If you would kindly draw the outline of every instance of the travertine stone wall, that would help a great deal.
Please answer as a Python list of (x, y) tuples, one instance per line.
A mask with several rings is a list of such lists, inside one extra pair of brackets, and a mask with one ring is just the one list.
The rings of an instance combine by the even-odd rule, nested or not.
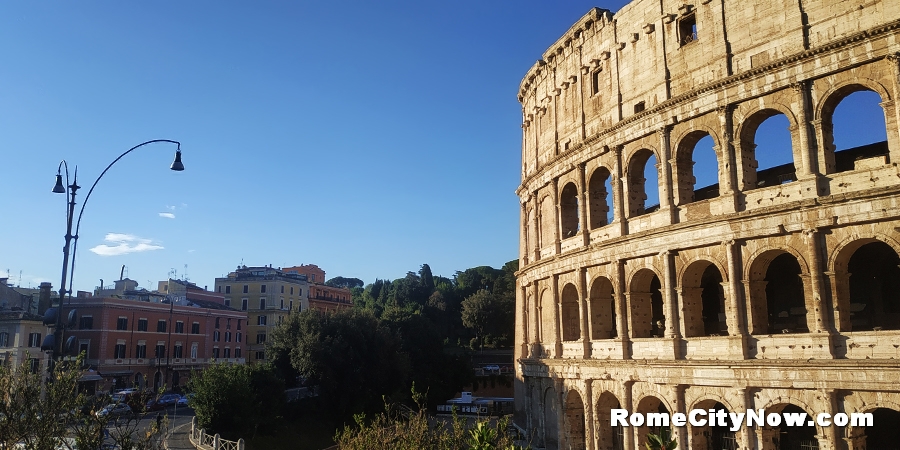
[[(634, 0), (616, 13), (594, 8), (572, 26), (525, 75), (519, 90), (523, 121), (519, 287), (516, 312), (517, 422), (526, 431), (534, 448), (643, 449), (648, 427), (613, 429), (608, 422), (611, 407), (646, 412), (723, 408), (736, 413), (749, 408), (778, 412), (798, 408), (808, 413), (873, 412), (900, 421), (900, 271), (900, 186), (900, 2), (889, 0), (698, 0), (688, 3), (665, 0)], [(710, 427), (675, 427), (679, 448), (704, 449), (713, 444), (746, 449), (774, 449), (800, 443), (824, 449), (880, 448), (873, 430), (853, 426), (790, 430), (767, 427), (745, 428), (730, 434)], [(888, 141), (854, 149), (838, 149), (834, 144), (832, 114), (842, 99), (857, 91), (873, 91), (882, 99), (876, 115), (884, 120)], [(792, 165), (758, 168), (755, 134), (762, 121), (782, 113), (789, 124)], [(709, 135), (714, 143), (718, 185), (697, 186), (692, 154), (698, 141)], [(655, 157), (658, 186), (646, 182), (643, 171), (650, 157)], [(659, 191), (659, 206), (645, 201), (652, 189)]]

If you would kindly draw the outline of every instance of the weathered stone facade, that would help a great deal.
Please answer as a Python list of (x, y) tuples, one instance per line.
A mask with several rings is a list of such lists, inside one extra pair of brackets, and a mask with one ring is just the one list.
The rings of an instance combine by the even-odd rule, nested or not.
[[(733, 433), (718, 427), (672, 427), (680, 449), (900, 448), (894, 438), (900, 428), (900, 104), (900, 2), (892, 0), (697, 0), (690, 4), (667, 0), (635, 0), (615, 14), (595, 8), (573, 25), (526, 74), (518, 92), (523, 108), (520, 267), (516, 317), (517, 423), (527, 431), (534, 448), (643, 450), (648, 427), (611, 428), (610, 409), (620, 407), (635, 412), (685, 412), (694, 408), (809, 413), (874, 412), (875, 427), (744, 427)], [(838, 103), (856, 91), (873, 91), (880, 96), (888, 141), (844, 151), (834, 146), (832, 116)], [(760, 123), (779, 114), (788, 118), (793, 163), (765, 169), (757, 167), (755, 136)], [(719, 184), (701, 189), (695, 187), (692, 156), (695, 144), (707, 135), (713, 138)], [(660, 206), (646, 206), (645, 165), (656, 158)]]

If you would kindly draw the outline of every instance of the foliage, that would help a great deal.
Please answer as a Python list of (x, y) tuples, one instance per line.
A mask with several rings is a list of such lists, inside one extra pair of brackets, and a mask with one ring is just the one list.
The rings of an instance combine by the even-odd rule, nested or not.
[(260, 431), (264, 433), (280, 416), (284, 401), (283, 384), (276, 376), (273, 368), (263, 365), (238, 365), (219, 363), (209, 366), (201, 372), (193, 374), (188, 388), (195, 394), (190, 404), (194, 409), (198, 425), (202, 428), (218, 433), (228, 439), (253, 436)]
[(445, 450), (517, 450), (522, 448), (515, 445), (512, 437), (508, 432), (509, 416), (492, 423), (487, 419), (478, 419), (472, 429), (467, 429), (468, 421), (455, 415), (446, 422), (430, 419), (423, 408), (422, 397), (413, 391), (413, 396), (419, 408), (415, 411), (401, 406), (386, 404), (383, 412), (368, 420), (362, 413), (354, 416), (354, 425), (345, 427), (336, 435), (335, 439), (340, 450), (414, 450), (424, 449)]
[(357, 278), (347, 278), (339, 276), (330, 279), (325, 282), (325, 285), (331, 287), (352, 289), (353, 288), (361, 288), (364, 286), (364, 282)]
[(659, 434), (648, 433), (647, 438), (647, 442), (645, 443), (647, 450), (675, 450), (677, 447), (677, 442), (675, 439), (671, 439), (671, 432), (669, 428), (665, 427), (660, 430)]
[(77, 392), (82, 357), (76, 360), (57, 363), (47, 373), (31, 371), (28, 365), (21, 365), (14, 369), (6, 365), (0, 365), (0, 448), (22, 448), (30, 450), (56, 450), (62, 448), (99, 448), (106, 439), (104, 431), (111, 423), (109, 437), (118, 448), (125, 450), (154, 450), (162, 448), (162, 430), (157, 426), (144, 427), (140, 426), (142, 410), (114, 418), (111, 422), (108, 417), (97, 417), (96, 412), (113, 401), (109, 396), (88, 396)]

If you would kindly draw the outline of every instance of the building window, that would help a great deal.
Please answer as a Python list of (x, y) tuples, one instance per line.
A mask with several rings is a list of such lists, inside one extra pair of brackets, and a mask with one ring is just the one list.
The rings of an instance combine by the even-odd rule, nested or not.
[(218, 316), (215, 320), (215, 327), (216, 329), (220, 328), (220, 319)]
[(679, 29), (679, 43), (683, 46), (695, 41), (698, 40), (696, 16), (692, 13), (685, 16), (678, 21)]
[(90, 344), (89, 346), (90, 341), (88, 340), (82, 340), (80, 341), (79, 342), (79, 348), (78, 352), (79, 354), (83, 354), (85, 359), (89, 358), (89, 352)]
[(197, 359), (198, 349), (198, 343), (192, 343), (191, 348), (191, 358)]
[(235, 348), (234, 355), (235, 353), (235, 358), (241, 358), (241, 348), (237, 347), (239, 348)]
[(265, 310), (266, 308), (266, 299), (264, 298), (260, 298), (260, 305), (259, 309), (261, 310)]
[(118, 359), (122, 359), (126, 357), (126, 345), (123, 340), (123, 342), (118, 343), (115, 345), (114, 354), (114, 358)]
[(223, 358), (227, 359), (231, 357), (231, 349), (227, 347), (224, 350)]
[(268, 287), (264, 284), (263, 283), (260, 287), (260, 293), (266, 293), (266, 287)]
[(642, 101), (637, 103), (634, 106), (634, 113), (636, 114), (644, 111), (645, 109), (645, 103), (646, 102)]
[(117, 322), (117, 330), (127, 330), (127, 327), (128, 321), (127, 317), (118, 317)]
[(592, 72), (591, 77), (591, 95), (597, 95), (600, 90), (600, 85), (602, 70), (602, 68), (598, 68)]
[(248, 293), (249, 291), (248, 285), (243, 285), (243, 293)]
[(298, 288), (298, 295), (300, 296), (304, 295), (302, 293), (302, 288)]
[(214, 359), (218, 359), (219, 357), (219, 349), (218, 347), (214, 347), (213, 350), (213, 357)]
[(242, 334), (243, 333), (239, 332), (237, 333), (236, 334), (236, 342), (241, 342), (242, 340)]
[(231, 329), (231, 318), (227, 318), (226, 321), (226, 329)]
[(158, 343), (155, 348), (155, 357), (157, 358), (161, 358), (165, 357), (165, 345), (160, 343)]
[(167, 328), (167, 321), (163, 319), (164, 320), (158, 320), (157, 331), (158, 332), (166, 332)]
[(248, 308), (248, 299), (243, 297), (242, 302), (241, 310), (246, 311)]
[(29, 345), (27, 346), (32, 347), (40, 347), (41, 345), (41, 333), (30, 333), (28, 337)]
[(199, 322), (193, 322), (192, 325), (191, 334), (200, 334), (200, 326)]
[(256, 351), (256, 360), (265, 360), (265, 352), (263, 351)]
[(173, 350), (173, 357), (176, 358), (182, 358), (183, 356), (183, 348), (181, 343), (176, 343)]
[(292, 299), (289, 303), (289, 308), (292, 312), (293, 310), (293, 301)]
[(147, 331), (148, 329), (148, 319), (144, 318), (140, 318), (138, 321), (138, 331)]
[(285, 292), (284, 285), (281, 285), (280, 289), (280, 293), (284, 294), (283, 293)]
[(231, 287), (230, 285), (226, 285), (225, 288), (225, 292), (226, 294), (230, 294), (231, 292)]
[(280, 309), (284, 310), (284, 298), (281, 298), (280, 301)]
[(256, 343), (259, 344), (265, 344), (266, 340), (266, 335), (264, 334), (258, 334), (257, 337)]
[(40, 360), (36, 358), (29, 358), (28, 362), (31, 373), (36, 374), (40, 369)]
[(144, 343), (138, 343), (136, 347), (135, 357), (138, 358), (146, 358), (146, 344)]
[(181, 321), (177, 321), (175, 325), (175, 333), (184, 333), (184, 323)]
[(92, 316), (82, 316), (80, 320), (79, 327), (79, 329), (84, 330), (88, 330), (93, 329), (93, 320)]
[(8, 347), (9, 345), (9, 333), (7, 332), (0, 332), (0, 347)]
[(239, 319), (237, 321), (237, 330), (241, 330), (242, 325), (242, 321), (243, 320)]
[(258, 317), (258, 325), (262, 326), (267, 325), (267, 318), (265, 315), (261, 315), (259, 316)]
[(219, 342), (220, 338), (220, 333), (217, 329), (215, 332), (214, 330), (213, 341), (215, 342)]
[(225, 342), (231, 342), (231, 336), (232, 336), (230, 331), (226, 331), (225, 334)]
[(225, 306), (231, 307), (231, 298), (225, 298), (224, 301)]

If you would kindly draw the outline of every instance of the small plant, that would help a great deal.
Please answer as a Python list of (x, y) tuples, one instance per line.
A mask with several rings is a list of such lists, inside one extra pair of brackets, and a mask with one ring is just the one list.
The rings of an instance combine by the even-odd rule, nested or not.
[(646, 445), (647, 450), (675, 450), (677, 447), (677, 443), (675, 439), (671, 439), (671, 432), (669, 428), (662, 428), (658, 434), (648, 433)]

